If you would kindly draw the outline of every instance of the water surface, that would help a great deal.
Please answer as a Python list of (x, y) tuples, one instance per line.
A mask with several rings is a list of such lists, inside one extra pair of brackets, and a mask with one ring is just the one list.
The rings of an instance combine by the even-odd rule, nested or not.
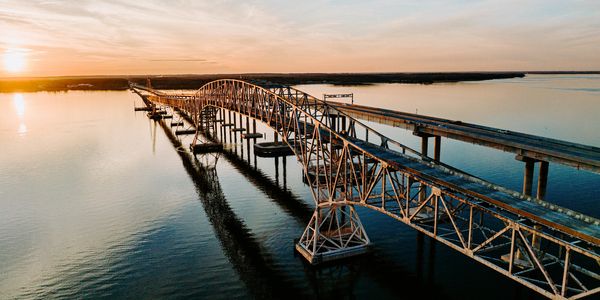
[[(440, 244), (418, 235), (413, 230), (391, 218), (360, 208), (361, 218), (373, 243), (373, 255), (314, 270), (293, 253), (293, 240), (299, 237), (312, 212), (313, 204), (308, 187), (302, 183), (301, 167), (293, 159), (255, 158), (248, 143), (228, 143), (229, 152), (220, 156), (213, 171), (207, 170), (176, 147), (159, 124), (149, 121), (143, 112), (133, 113), (134, 101), (141, 102), (131, 92), (0, 93), (0, 231), (0, 298), (181, 298), (190, 296), (204, 298), (279, 298), (287, 296), (318, 296), (324, 298), (394, 298), (404, 291), (418, 292), (425, 298), (478, 299), (483, 293), (490, 299), (538, 297), (534, 293)], [(353, 92), (357, 103), (443, 117), (600, 146), (600, 121), (596, 117), (600, 111), (600, 76), (592, 75), (526, 76), (527, 78), (450, 84), (418, 85), (389, 84), (353, 87), (310, 85), (297, 87), (316, 96), (332, 92)], [(523, 165), (514, 160), (514, 155), (464, 143), (443, 139), (442, 158), (445, 162), (492, 181), (517, 190), (521, 188)], [(600, 209), (594, 195), (600, 186), (600, 175), (551, 164), (547, 200), (599, 217)], [(372, 125), (393, 138), (417, 149), (419, 139), (401, 129)], [(272, 140), (272, 131), (258, 123), (258, 130)], [(191, 141), (188, 136), (180, 141), (185, 146)]]

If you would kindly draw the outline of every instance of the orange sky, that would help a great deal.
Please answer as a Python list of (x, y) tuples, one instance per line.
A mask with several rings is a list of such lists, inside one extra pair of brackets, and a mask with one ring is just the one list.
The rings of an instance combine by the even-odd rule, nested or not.
[(0, 4), (0, 53), (3, 57), (0, 77), (20, 76), (211, 73), (256, 72), (354, 72), (409, 71), (543, 70), (600, 70), (600, 1), (517, 1), (513, 0), (493, 1), (254, 1), (133, 1), (121, 0), (37, 1), (3, 0)]

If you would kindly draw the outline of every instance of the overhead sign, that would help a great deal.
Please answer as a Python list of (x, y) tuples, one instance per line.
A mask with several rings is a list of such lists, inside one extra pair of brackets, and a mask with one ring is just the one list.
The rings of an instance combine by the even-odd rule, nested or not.
[(325, 94), (323, 95), (323, 99), (325, 102), (327, 98), (351, 98), (352, 105), (353, 103), (353, 93), (347, 93), (345, 94)]
[(353, 93), (348, 93), (350, 94), (324, 94), (324, 98), (351, 98), (353, 97)]

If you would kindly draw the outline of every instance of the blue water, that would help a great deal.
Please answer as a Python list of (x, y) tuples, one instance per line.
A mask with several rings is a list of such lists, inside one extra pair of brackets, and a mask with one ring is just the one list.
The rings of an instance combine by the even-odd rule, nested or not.
[[(225, 145), (229, 151), (218, 158), (206, 158), (215, 170), (204, 170), (190, 157), (177, 151), (162, 127), (147, 119), (144, 112), (133, 113), (134, 101), (141, 102), (131, 92), (69, 92), (51, 93), (0, 94), (0, 232), (0, 298), (277, 298), (302, 296), (328, 298), (396, 298), (403, 294), (418, 293), (421, 298), (487, 299), (532, 298), (538, 295), (442, 245), (420, 236), (407, 226), (373, 211), (359, 209), (360, 216), (373, 243), (372, 255), (318, 269), (310, 268), (293, 251), (293, 240), (300, 236), (312, 212), (313, 202), (308, 188), (302, 182), (301, 168), (292, 156), (285, 159), (255, 158), (247, 143)], [(600, 102), (596, 89), (600, 88), (600, 76), (559, 76), (537, 75), (519, 79), (432, 85), (406, 85), (392, 84), (352, 87), (313, 85), (297, 87), (318, 96), (328, 92), (353, 92), (358, 103), (456, 119), (599, 146)], [(442, 158), (445, 162), (512, 189), (520, 190), (522, 166), (511, 154), (449, 140), (442, 139)], [(600, 185), (600, 175), (551, 164), (547, 200), (599, 217), (600, 209), (595, 195)], [(399, 129), (373, 125), (391, 137), (417, 149), (418, 141), (412, 134)], [(258, 131), (266, 133), (267, 140), (272, 140), (272, 131), (258, 123)], [(183, 137), (181, 142), (188, 145), (192, 137)]]

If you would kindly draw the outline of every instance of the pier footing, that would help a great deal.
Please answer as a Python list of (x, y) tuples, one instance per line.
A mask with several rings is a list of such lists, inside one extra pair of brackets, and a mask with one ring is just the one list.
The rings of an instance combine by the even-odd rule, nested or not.
[(294, 154), (293, 150), (285, 143), (281, 142), (266, 142), (264, 143), (258, 143), (254, 145), (254, 152), (257, 156), (262, 157), (272, 157), (285, 156), (289, 156)]
[(317, 208), (312, 217), (302, 236), (295, 246), (296, 251), (302, 255), (310, 264), (314, 265), (364, 254), (369, 252), (370, 241), (353, 206), (342, 204), (332, 204), (332, 206), (323, 208)]
[(151, 113), (151, 112), (147, 114), (148, 117), (153, 120), (161, 120), (163, 117), (163, 115), (158, 113)]
[(195, 134), (196, 132), (196, 130), (194, 129), (188, 129), (186, 130), (176, 130), (175, 133), (177, 135), (184, 135)]
[(244, 139), (251, 139), (262, 138), (263, 136), (263, 134), (259, 133), (245, 133), (240, 136)]

